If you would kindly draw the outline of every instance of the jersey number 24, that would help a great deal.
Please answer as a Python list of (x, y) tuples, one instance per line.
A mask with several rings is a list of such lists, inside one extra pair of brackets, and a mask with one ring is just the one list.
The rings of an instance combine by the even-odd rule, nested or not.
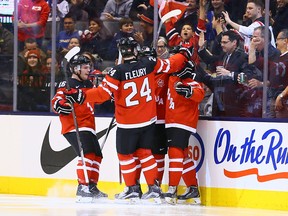
[[(146, 77), (143, 81), (142, 85), (141, 86), (140, 92), (138, 92), (138, 90), (136, 82), (129, 82), (124, 84), (124, 89), (126, 90), (130, 88), (131, 88), (131, 93), (127, 96), (125, 100), (126, 104), (127, 107), (132, 106), (138, 105), (139, 104), (139, 100), (137, 98), (147, 97), (146, 98), (146, 102), (150, 102), (148, 101), (152, 100), (151, 91), (151, 87), (150, 89), (148, 77)], [(138, 95), (139, 94), (141, 95)]]

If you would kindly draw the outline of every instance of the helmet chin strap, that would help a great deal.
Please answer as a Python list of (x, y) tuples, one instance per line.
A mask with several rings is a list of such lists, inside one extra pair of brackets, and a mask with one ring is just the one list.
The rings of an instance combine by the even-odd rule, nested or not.
[[(79, 65), (76, 66), (78, 67), (74, 67), (74, 73), (76, 75), (78, 75), (76, 76), (80, 79), (78, 80), (85, 81), (81, 78), (80, 74), (81, 76), (81, 66)], [(76, 70), (78, 72), (75, 73)]]
[(80, 74), (76, 74), (81, 81), (85, 81), (81, 78), (81, 75), (80, 77), (81, 72), (80, 70)]

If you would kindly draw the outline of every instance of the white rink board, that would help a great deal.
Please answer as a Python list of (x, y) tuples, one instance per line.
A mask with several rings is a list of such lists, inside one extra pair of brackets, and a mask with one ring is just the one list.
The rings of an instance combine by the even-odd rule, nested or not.
[[(202, 157), (203, 162), (198, 171), (199, 185), (203, 187), (249, 189), (279, 191), (288, 191), (288, 186), (287, 182), (288, 174), (288, 155), (287, 151), (288, 147), (288, 123), (247, 122), (227, 121), (216, 121), (200, 120), (198, 127), (198, 132), (203, 142), (205, 154), (201, 151), (197, 151), (198, 162)], [(0, 159), (0, 176), (36, 178), (75, 179), (76, 177), (75, 171), (76, 159), (73, 160), (62, 169), (54, 174), (47, 174), (41, 169), (40, 156), (43, 140), (49, 124), (51, 123), (49, 137), (50, 143), (53, 150), (58, 151), (70, 146), (60, 133), (61, 127), (60, 122), (57, 116), (31, 116), (9, 115), (0, 115), (0, 140), (2, 152)], [(102, 162), (100, 173), (100, 181), (119, 182), (118, 171), (118, 162), (115, 145), (115, 137), (116, 127), (110, 133), (104, 148), (103, 153), (104, 158)], [(107, 128), (112, 118), (101, 118), (97, 117), (96, 122), (97, 132)], [(192, 145), (201, 146), (193, 136), (190, 140)], [(221, 142), (215, 143), (219, 134), (225, 133)], [(167, 171), (166, 171), (163, 184), (167, 183)], [(229, 158), (228, 154), (234, 152), (233, 158)], [(98, 141), (101, 145), (103, 137)], [(251, 140), (250, 146), (246, 143)], [(231, 177), (232, 173), (237, 177)], [(259, 176), (256, 175), (257, 171)]]

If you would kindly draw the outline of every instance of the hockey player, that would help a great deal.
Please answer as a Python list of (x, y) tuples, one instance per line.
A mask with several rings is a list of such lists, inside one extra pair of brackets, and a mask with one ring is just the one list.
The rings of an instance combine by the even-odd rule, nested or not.
[[(165, 120), (166, 100), (167, 96), (168, 82), (170, 74), (160, 72), (155, 75), (155, 89), (156, 107), (157, 119), (155, 125), (155, 131), (154, 140), (151, 151), (157, 163), (158, 173), (158, 179), (161, 186), (164, 173), (165, 161), (165, 156), (167, 153), (167, 143), (166, 145), (167, 140), (165, 126)], [(167, 46), (167, 42), (165, 38), (159, 37), (157, 45), (157, 51), (153, 48), (147, 47), (142, 47), (142, 56), (152, 56), (160, 58), (165, 59), (169, 58), (169, 50)], [(165, 54), (158, 52), (160, 49), (164, 50)]]
[[(187, 67), (182, 71), (173, 74), (169, 77), (166, 107), (165, 123), (167, 138), (169, 165), (169, 187), (167, 192), (163, 194), (165, 200), (170, 204), (176, 204), (178, 198), (179, 203), (186, 203), (200, 204), (200, 194), (198, 188), (198, 184), (196, 176), (196, 171), (193, 167), (194, 163), (188, 155), (188, 146), (191, 133), (195, 133), (197, 125), (199, 113), (198, 107), (204, 96), (204, 90), (200, 84), (194, 80), (192, 75), (195, 75), (193, 64), (196, 65), (192, 62), (188, 62), (193, 66)], [(177, 196), (177, 187), (179, 184), (181, 176), (187, 188), (184, 194)]]
[[(191, 51), (183, 46), (179, 53), (166, 60), (163, 60), (152, 57), (144, 57), (137, 59), (139, 48), (138, 43), (132, 38), (124, 38), (119, 41), (119, 50), (124, 60), (124, 64), (117, 65), (110, 70), (99, 87), (86, 92), (86, 97), (85, 102), (95, 102), (100, 103), (110, 99), (113, 93), (115, 101), (115, 117), (117, 122), (116, 145), (121, 170), (125, 183), (126, 187), (124, 191), (115, 197), (117, 200), (133, 202), (137, 202), (140, 198), (140, 187), (137, 183), (136, 163), (133, 156), (135, 155), (139, 158), (141, 165), (148, 187), (148, 192), (143, 194), (141, 198), (143, 202), (152, 200), (157, 203), (161, 202), (160, 198), (161, 192), (157, 178), (157, 165), (154, 158), (151, 153), (151, 146), (153, 142), (154, 132), (156, 117), (155, 88), (155, 73), (162, 71), (168, 73), (174, 72), (182, 69), (186, 62), (191, 56)], [(66, 92), (66, 97), (75, 102), (80, 103), (83, 98), (81, 90), (73, 90)]]
[[(67, 99), (65, 98), (64, 91), (67, 87), (67, 82), (65, 81), (59, 83), (58, 89), (52, 100), (52, 105), (55, 112), (60, 114), (59, 115), (62, 126), (62, 130), (61, 132), (73, 148), (78, 156), (77, 172), (78, 182), (78, 187), (76, 195), (76, 202), (91, 202), (99, 198), (104, 198), (108, 196), (97, 188), (97, 184), (99, 177), (99, 171), (102, 158), (102, 153), (96, 136), (94, 112), (94, 103), (86, 102), (86, 101), (80, 105), (75, 103), (74, 107), (79, 129), (79, 134), (82, 145), (84, 155), (84, 159), (86, 167), (84, 167), (80, 155), (75, 129), (75, 128), (71, 105)], [(81, 89), (85, 93), (88, 89), (93, 88), (93, 84), (88, 78), (91, 69), (90, 68), (91, 62), (85, 55), (76, 55), (70, 60), (69, 64), (72, 74), (68, 81), (71, 88)], [(87, 172), (89, 182), (85, 181), (84, 172)]]

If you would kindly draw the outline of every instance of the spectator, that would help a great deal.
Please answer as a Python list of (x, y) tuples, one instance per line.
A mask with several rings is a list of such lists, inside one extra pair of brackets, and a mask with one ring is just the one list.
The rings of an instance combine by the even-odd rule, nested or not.
[[(57, 54), (65, 55), (66, 52), (67, 54), (68, 49), (68, 45), (71, 38), (80, 38), (79, 33), (80, 32), (76, 29), (75, 28), (75, 20), (74, 16), (70, 13), (69, 13), (65, 16), (64, 21), (64, 30), (59, 32), (56, 38), (56, 44)], [(48, 54), (51, 54), (51, 43), (47, 51)]]
[(275, 37), (277, 36), (282, 29), (288, 28), (288, 21), (287, 23), (288, 17), (288, 1), (286, 0), (277, 0), (277, 10), (275, 15), (272, 20), (273, 32)]
[(28, 0), (20, 0), (18, 4), (18, 34), (19, 46), (19, 50), (23, 50), (24, 45), (24, 41), (28, 38), (35, 38), (39, 47), (42, 47), (43, 38), (45, 33), (46, 24), (49, 16), (50, 8), (48, 4), (45, 0), (34, 0), (36, 1)]
[[(51, 84), (52, 62), (52, 58), (53, 57), (49, 56), (45, 59), (45, 66), (46, 66), (45, 70), (46, 78), (44, 86), (41, 89), (41, 97), (39, 103), (42, 104), (43, 108), (44, 108), (43, 111), (50, 111), (51, 98), (50, 96), (51, 88)], [(54, 92), (56, 92), (58, 84), (65, 79), (64, 75), (60, 69), (60, 67), (58, 59), (56, 59), (55, 64), (55, 75)]]
[[(245, 108), (244, 115), (250, 117), (262, 117), (262, 99), (263, 93), (262, 89), (264, 85), (263, 81), (264, 61), (264, 44), (265, 46), (264, 34), (265, 26), (260, 26), (255, 28), (252, 38), (249, 51), (248, 62), (249, 64), (245, 71), (248, 80), (247, 84), (247, 90), (244, 95), (245, 101), (242, 103), (245, 104)], [(268, 50), (268, 79), (266, 84), (267, 88), (267, 102), (266, 113), (266, 117), (275, 118), (275, 113), (273, 109), (271, 109), (273, 100), (273, 88), (277, 87), (277, 79), (274, 78), (276, 70), (274, 62), (279, 61), (280, 51), (278, 50), (269, 43)]]
[(193, 28), (191, 25), (187, 24), (183, 25), (183, 26), (180, 33), (176, 31), (175, 26), (172, 22), (168, 20), (165, 24), (166, 30), (166, 36), (168, 39), (168, 45), (171, 47), (178, 46), (183, 44), (184, 45), (192, 46), (193, 48), (193, 55), (191, 60), (195, 63), (198, 64), (200, 63), (198, 55), (198, 46), (199, 34), (201, 31), (205, 31), (205, 8), (206, 2), (205, 0), (201, 0), (199, 6), (200, 6), (199, 11), (198, 25), (197, 26), (196, 32), (193, 32)]
[(207, 42), (207, 47), (209, 47), (211, 46), (211, 42), (214, 41), (215, 37), (216, 37), (216, 33), (212, 26), (212, 21), (214, 16), (218, 17), (222, 12), (223, 11), (225, 11), (225, 5), (224, 0), (211, 0), (211, 6), (209, 10), (208, 8), (207, 15), (206, 13), (207, 19), (206, 30), (205, 39)]
[[(63, 60), (64, 56), (74, 47), (76, 47), (76, 46), (81, 48), (81, 46), (79, 38), (75, 37), (72, 37), (69, 41), (67, 49), (64, 50), (60, 53), (58, 53), (57, 57), (60, 61), (62, 63), (60, 64), (62, 69), (63, 66), (64, 68)], [(68, 65), (66, 69), (67, 73), (71, 72), (69, 66), (68, 68)], [(69, 75), (71, 75), (70, 73)]]
[[(262, 16), (263, 12), (263, 5), (262, 0), (248, 0), (247, 6), (246, 9), (246, 15), (248, 19), (252, 21), (252, 23), (248, 26), (244, 26), (232, 21), (229, 16), (230, 15), (226, 12), (222, 12), (225, 18), (226, 24), (228, 24), (238, 31), (243, 35), (244, 39), (244, 46), (245, 52), (249, 53), (248, 52), (249, 50), (249, 46), (251, 38), (251, 37), (255, 28), (260, 26), (264, 26), (264, 17)], [(269, 27), (271, 32), (271, 43), (275, 48), (275, 42), (273, 34), (271, 30), (272, 28)]]
[(75, 47), (80, 47), (80, 39), (77, 37), (72, 37), (69, 41), (67, 49), (69, 53), (69, 49), (70, 50)]
[(40, 59), (42, 63), (45, 62), (46, 56), (47, 56), (45, 52), (41, 49), (39, 48), (37, 43), (35, 39), (33, 38), (29, 38), (25, 40), (24, 44), (24, 48), (23, 50), (19, 52), (18, 57), (18, 72), (20, 72), (22, 73), (25, 69), (27, 62), (27, 55), (30, 50), (37, 50), (40, 54)]
[(84, 5), (84, 1), (82, 0), (71, 0), (70, 6), (69, 10), (72, 15), (73, 13), (73, 15), (75, 19), (75, 28), (79, 30), (83, 31), (88, 28), (87, 24), (89, 19), (88, 18), (88, 13), (83, 9)]
[(282, 93), (277, 96), (275, 105), (276, 113), (276, 118), (288, 118), (288, 99), (287, 101), (288, 95), (288, 85), (282, 92)]
[(154, 22), (154, 11), (153, 7), (148, 7), (146, 11), (145, 10), (143, 14), (139, 14), (138, 16), (140, 20), (141, 31), (139, 31), (135, 32), (134, 37), (134, 38), (141, 46), (145, 46), (152, 47), (153, 45), (153, 34), (154, 26), (153, 28)]
[(102, 13), (100, 18), (104, 21), (104, 20), (111, 21), (119, 21), (121, 18), (126, 17), (127, 17), (128, 19), (133, 0), (108, 0)]
[(213, 93), (213, 102), (212, 115), (214, 116), (235, 117), (240, 117), (242, 112), (240, 99), (241, 89), (241, 85), (238, 84), (237, 79), (238, 75), (248, 63), (248, 57), (245, 53), (238, 49), (240, 41), (240, 35), (231, 30), (223, 33), (221, 40), (222, 53), (219, 55), (212, 55), (207, 49), (203, 49), (204, 40), (203, 39), (203, 33), (200, 38), (199, 43), (200, 48), (198, 53), (201, 59), (207, 64), (212, 64), (215, 72), (216, 72), (216, 77), (206, 74), (203, 79), (203, 83), (210, 88)]
[[(60, 28), (62, 31), (63, 27), (63, 21), (64, 17), (68, 14), (69, 10), (69, 3), (65, 0), (57, 0), (56, 15), (56, 31), (59, 32)], [(52, 6), (50, 6), (50, 13), (48, 19), (46, 31), (46, 35), (45, 38), (51, 39), (52, 29)]]
[(133, 37), (134, 32), (135, 34), (134, 29), (133, 20), (129, 18), (122, 18), (119, 22), (119, 28), (120, 28), (119, 32), (117, 32), (113, 38), (109, 47), (109, 60), (116, 60), (118, 57), (118, 49), (117, 45), (119, 40), (124, 37)]
[(81, 47), (83, 51), (85, 51), (89, 52), (93, 54), (97, 54), (103, 59), (109, 59), (110, 52), (109, 47), (112, 37), (109, 32), (103, 24), (102, 20), (98, 18), (94, 17), (89, 22), (89, 30), (85, 30), (83, 34), (81, 36)]
[[(230, 16), (231, 20), (233, 20), (237, 21), (242, 22), (243, 18), (243, 14), (245, 14), (246, 7), (247, 3), (247, 0), (240, 0), (242, 1), (236, 0), (224, 0), (225, 4), (225, 8), (228, 12)], [(271, 7), (270, 8), (271, 10)]]
[(221, 14), (214, 14), (212, 21), (212, 28), (215, 30), (216, 34), (215, 38), (211, 46), (209, 50), (214, 55), (220, 55), (223, 51), (221, 45), (221, 41), (224, 30), (223, 32), (223, 26), (221, 22)]
[(102, 13), (107, 2), (107, 0), (96, 1), (94, 0), (83, 0), (83, 4), (84, 4), (83, 8), (86, 12), (87, 10), (89, 20), (96, 17), (99, 18), (100, 18), (101, 14)]
[(288, 29), (284, 29), (279, 32), (279, 33), (276, 39), (277, 48), (281, 53), (278, 64), (277, 65), (278, 73), (276, 74), (279, 78), (278, 77), (279, 82), (279, 86), (277, 90), (277, 95), (274, 96), (275, 102), (276, 119), (277, 118), (288, 118), (288, 102), (287, 98), (288, 94)]
[(167, 59), (169, 57), (170, 53), (169, 54), (169, 49), (166, 38), (161, 36), (158, 39), (156, 50), (157, 56), (158, 57), (162, 59)]
[(146, 9), (147, 11), (147, 9), (149, 5), (149, 0), (133, 0), (129, 15), (130, 18), (134, 21), (138, 21), (138, 14), (143, 14)]
[(13, 52), (14, 40), (13, 42), (14, 37), (12, 33), (1, 25), (3, 24), (0, 22), (0, 55), (12, 55), (13, 53)]
[(17, 103), (18, 107), (17, 107), (19, 111), (47, 111), (47, 107), (43, 107), (41, 103), (42, 99), (42, 95), (41, 90), (45, 85), (46, 79), (46, 73), (45, 66), (41, 63), (40, 56), (40, 52), (37, 50), (30, 50), (27, 54), (27, 63), (26, 68), (23, 72), (18, 75), (18, 98), (17, 96), (18, 101)]
[(198, 20), (198, 7), (197, 0), (187, 0), (185, 1), (188, 5), (185, 12), (184, 13), (181, 18), (177, 21), (176, 25), (176, 29), (179, 33), (180, 32), (184, 24), (189, 24), (193, 29), (194, 32), (197, 26)]

